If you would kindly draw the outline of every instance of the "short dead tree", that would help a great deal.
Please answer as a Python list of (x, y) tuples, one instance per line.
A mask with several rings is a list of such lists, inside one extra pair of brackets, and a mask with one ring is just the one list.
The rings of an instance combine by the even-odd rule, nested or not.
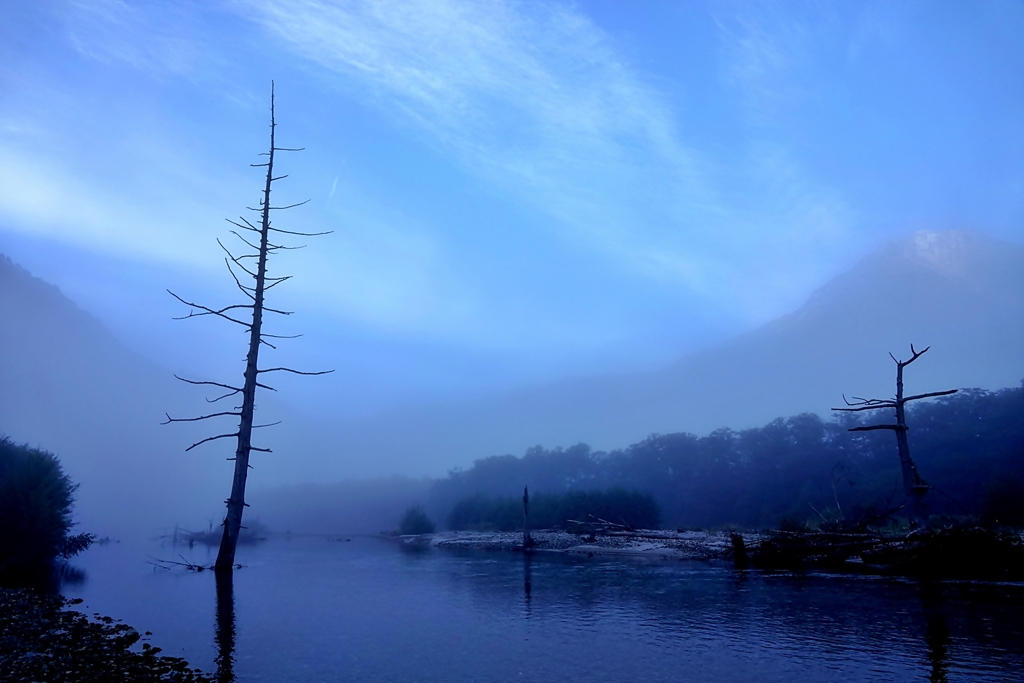
[[(168, 415), (165, 424), (177, 422), (193, 422), (223, 417), (239, 418), (238, 430), (208, 437), (189, 446), (186, 451), (205, 443), (227, 438), (237, 440), (234, 462), (234, 473), (230, 497), (226, 501), (227, 511), (223, 524), (223, 532), (215, 567), (218, 572), (230, 572), (233, 566), (245, 502), (245, 489), (251, 451), (271, 452), (252, 445), (252, 429), (276, 425), (254, 423), (255, 396), (257, 388), (274, 391), (260, 378), (268, 373), (285, 372), (303, 375), (322, 375), (333, 371), (307, 372), (285, 367), (260, 368), (257, 360), (261, 346), (276, 348), (270, 340), (293, 338), (301, 335), (276, 335), (263, 332), (263, 314), (268, 313), (286, 316), (292, 312), (268, 307), (265, 302), (266, 291), (290, 279), (290, 275), (274, 277), (268, 275), (267, 265), (268, 257), (281, 250), (301, 248), (277, 243), (284, 236), (311, 237), (330, 233), (308, 233), (283, 230), (272, 225), (271, 212), (297, 207), (309, 201), (283, 206), (271, 206), (271, 192), (273, 183), (286, 177), (273, 175), (276, 153), (301, 151), (301, 149), (278, 147), (275, 143), (274, 89), (272, 84), (270, 115), (270, 143), (266, 162), (250, 165), (254, 167), (266, 167), (265, 183), (259, 205), (248, 208), (259, 216), (256, 224), (241, 216), (237, 221), (227, 219), (236, 229), (230, 231), (250, 252), (237, 255), (218, 239), (218, 244), (225, 254), (225, 264), (238, 290), (245, 296), (245, 302), (214, 308), (189, 301), (168, 290), (173, 297), (190, 308), (189, 314), (178, 319), (215, 316), (244, 328), (249, 333), (248, 348), (242, 386), (212, 381), (199, 381), (176, 376), (180, 380), (192, 385), (209, 386), (227, 392), (206, 401), (213, 403), (232, 397), (241, 397), (241, 405), (229, 410), (188, 418), (175, 418)], [(243, 233), (253, 233), (253, 237), (246, 237)]]
[(905, 404), (911, 401), (948, 395), (956, 393), (957, 389), (904, 396), (903, 373), (905, 368), (929, 350), (929, 346), (918, 353), (911, 344), (911, 358), (905, 361), (899, 360), (890, 353), (889, 355), (896, 364), (896, 394), (894, 399), (881, 399), (853, 397), (850, 401), (843, 395), (846, 407), (832, 409), (833, 411), (854, 412), (889, 409), (895, 409), (895, 423), (855, 426), (848, 431), (890, 430), (895, 432), (902, 472), (904, 491), (911, 504), (911, 510), (915, 517), (922, 517), (924, 496), (931, 487), (922, 479), (910, 454), (905, 413)]

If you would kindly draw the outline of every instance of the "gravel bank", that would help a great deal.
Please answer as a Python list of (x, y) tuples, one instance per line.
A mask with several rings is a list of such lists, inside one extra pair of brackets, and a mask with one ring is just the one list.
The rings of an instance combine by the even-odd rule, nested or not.
[(151, 646), (136, 630), (111, 618), (95, 615), (93, 619), (70, 608), (82, 600), (68, 600), (58, 595), (46, 595), (30, 590), (0, 588), (0, 679), (6, 682), (59, 681), (66, 683), (113, 681), (128, 683), (153, 683), (158, 682), (205, 683), (216, 679), (198, 669), (192, 669), (182, 658), (159, 656), (160, 648)]
[[(625, 555), (707, 560), (722, 557), (732, 548), (731, 532), (639, 530), (632, 532), (614, 532), (606, 534), (579, 535), (557, 530), (541, 530), (532, 532), (533, 552), (557, 552), (590, 555)], [(444, 532), (435, 534), (399, 537), (404, 543), (426, 545), (444, 549), (503, 550), (522, 550), (522, 532)], [(756, 534), (743, 534), (747, 545), (760, 539)]]

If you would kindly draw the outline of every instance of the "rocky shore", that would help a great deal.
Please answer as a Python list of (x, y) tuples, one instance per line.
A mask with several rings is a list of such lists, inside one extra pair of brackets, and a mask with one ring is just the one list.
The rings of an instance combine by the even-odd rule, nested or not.
[(159, 655), (161, 649), (146, 642), (146, 637), (127, 625), (108, 617), (95, 616), (91, 618), (71, 608), (82, 602), (31, 590), (0, 588), (0, 679), (6, 682), (59, 681), (66, 683), (113, 681), (125, 683), (154, 683), (158, 682), (203, 683), (215, 680), (211, 675), (192, 668), (184, 659)]

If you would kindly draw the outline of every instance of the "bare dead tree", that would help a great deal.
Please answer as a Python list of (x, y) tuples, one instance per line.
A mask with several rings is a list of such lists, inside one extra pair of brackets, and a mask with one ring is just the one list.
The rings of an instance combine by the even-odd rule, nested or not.
[[(326, 232), (310, 233), (285, 230), (273, 227), (270, 212), (297, 207), (309, 201), (283, 206), (271, 206), (271, 194), (273, 183), (288, 176), (273, 176), (276, 152), (298, 152), (303, 148), (276, 147), (275, 132), (274, 86), (272, 82), (270, 113), (270, 144), (266, 162), (249, 166), (267, 168), (262, 196), (257, 207), (246, 207), (260, 215), (258, 226), (241, 216), (238, 221), (227, 220), (238, 229), (230, 232), (251, 251), (237, 256), (218, 239), (217, 243), (225, 254), (225, 264), (238, 290), (245, 296), (246, 302), (215, 308), (189, 301), (168, 290), (173, 297), (190, 309), (188, 314), (177, 319), (214, 316), (245, 328), (250, 334), (242, 387), (220, 382), (191, 380), (175, 375), (177, 379), (192, 385), (214, 387), (226, 392), (206, 401), (212, 403), (241, 395), (241, 405), (232, 410), (216, 412), (190, 418), (174, 418), (169, 415), (164, 423), (193, 422), (222, 417), (236, 417), (240, 420), (236, 431), (209, 436), (189, 446), (186, 451), (205, 443), (228, 438), (237, 439), (234, 470), (231, 493), (226, 502), (227, 511), (223, 524), (223, 533), (215, 568), (219, 572), (230, 572), (233, 566), (245, 502), (245, 489), (251, 451), (271, 452), (266, 448), (252, 446), (252, 429), (278, 424), (254, 424), (255, 397), (257, 388), (275, 390), (261, 381), (261, 375), (276, 372), (285, 372), (302, 375), (322, 375), (333, 371), (306, 372), (286, 367), (259, 368), (258, 358), (261, 345), (276, 348), (269, 340), (293, 338), (301, 335), (274, 335), (263, 332), (264, 312), (287, 316), (292, 312), (268, 307), (265, 302), (266, 291), (290, 279), (290, 275), (275, 277), (268, 276), (267, 257), (281, 251), (302, 247), (275, 243), (280, 235), (309, 237), (330, 234)], [(247, 231), (259, 236), (255, 243), (242, 234)]]
[(833, 408), (832, 411), (855, 412), (888, 409), (894, 409), (896, 421), (892, 424), (863, 425), (852, 428), (848, 431), (890, 430), (895, 432), (902, 472), (904, 492), (911, 501), (911, 506), (915, 513), (919, 513), (924, 496), (931, 487), (921, 478), (910, 453), (905, 413), (905, 404), (911, 401), (948, 395), (956, 393), (957, 389), (904, 396), (903, 370), (931, 348), (927, 347), (918, 353), (911, 344), (910, 348), (912, 356), (909, 360), (903, 361), (890, 354), (897, 367), (896, 380), (896, 394), (894, 399), (881, 399), (852, 397), (852, 401), (843, 396), (846, 407)]

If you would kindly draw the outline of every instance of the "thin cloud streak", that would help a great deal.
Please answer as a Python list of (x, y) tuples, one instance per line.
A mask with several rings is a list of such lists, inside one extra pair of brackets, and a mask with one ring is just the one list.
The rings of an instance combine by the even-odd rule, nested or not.
[[(332, 71), (361, 82), (385, 109), (398, 109), (477, 172), (559, 219), (576, 241), (602, 250), (654, 275), (695, 282), (696, 260), (692, 252), (707, 249), (712, 226), (702, 213), (715, 207), (714, 193), (705, 186), (692, 155), (678, 140), (670, 108), (622, 62), (607, 38), (592, 22), (564, 7), (539, 5), (384, 2), (337, 5), (331, 3), (271, 1), (250, 4), (262, 25), (298, 53)], [(663, 259), (650, 259), (648, 252), (668, 250), (690, 267), (665, 269)]]
[[(361, 86), (382, 110), (414, 122), (437, 144), (456, 153), (462, 164), (512, 195), (552, 216), (563, 238), (582, 248), (601, 251), (607, 260), (641, 276), (683, 287), (708, 299), (736, 307), (755, 320), (763, 320), (794, 301), (807, 286), (823, 277), (828, 266), (786, 255), (815, 247), (835, 252), (843, 243), (850, 216), (840, 195), (803, 177), (792, 156), (774, 150), (769, 158), (758, 158), (759, 150), (770, 146), (754, 143), (750, 167), (719, 178), (708, 172), (698, 150), (684, 144), (670, 100), (650, 86), (593, 21), (559, 4), (395, 2), (337, 4), (313, 1), (265, 0), (246, 4), (263, 27), (295, 52)], [(749, 34), (733, 39), (743, 50), (727, 47), (732, 72), (744, 74), (755, 61), (786, 62), (781, 48), (771, 49), (752, 21), (743, 22)], [(768, 199), (753, 205), (743, 196), (747, 188), (772, 184)], [(778, 258), (794, 261), (785, 278), (762, 279)], [(775, 173), (779, 156), (788, 156), (784, 176)], [(750, 91), (750, 73), (731, 77)], [(804, 234), (810, 221), (820, 221), (820, 228)], [(741, 189), (722, 192), (723, 181)], [(778, 87), (782, 96), (796, 86)]]

